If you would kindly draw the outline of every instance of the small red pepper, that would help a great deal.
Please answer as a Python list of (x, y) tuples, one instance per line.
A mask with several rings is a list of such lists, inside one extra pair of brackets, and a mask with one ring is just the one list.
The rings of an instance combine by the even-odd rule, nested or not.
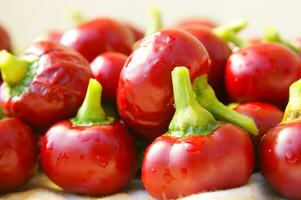
[(73, 28), (65, 32), (62, 37), (60, 42), (64, 45), (73, 48), (83, 55), (90, 63), (93, 60), (100, 54), (107, 51), (114, 51), (123, 53), (129, 55), (132, 51), (132, 47), (134, 43), (134, 37), (131, 31), (123, 24), (115, 20), (108, 18), (97, 18), (80, 24)]
[(198, 104), (190, 82), (188, 69), (180, 67), (173, 70), (172, 77), (176, 110), (175, 114), (169, 126), (169, 131), (155, 140), (147, 149), (143, 160), (142, 171), (142, 180), (146, 189), (151, 195), (157, 199), (173, 199), (201, 192), (236, 187), (243, 185), (247, 182), (252, 173), (254, 162), (254, 150), (250, 139), (247, 133), (235, 125), (222, 123), (217, 122), (212, 115)]
[(133, 25), (129, 23), (124, 23), (127, 28), (132, 32), (134, 37), (134, 41), (136, 42), (143, 38), (144, 36), (143, 30), (142, 32), (140, 29)]
[(115, 52), (108, 52), (101, 54), (94, 59), (90, 66), (92, 73), (95, 79), (101, 83), (103, 88), (103, 93), (102, 97), (104, 100), (108, 100), (112, 102), (116, 102), (116, 95), (118, 84), (120, 73), (126, 61), (127, 57), (127, 56), (121, 53)]
[(250, 117), (253, 119), (256, 124), (258, 128), (258, 135), (251, 135), (251, 138), (255, 148), (257, 149), (261, 138), (272, 128), (278, 125), (281, 121), (283, 117), (283, 111), (277, 107), (271, 104), (260, 102), (250, 102), (238, 105), (233, 109), (240, 113)]
[(301, 198), (301, 192), (300, 188), (301, 184), (301, 116), (300, 110), (301, 106), (301, 80), (298, 80), (290, 86), (290, 95), (288, 104), (286, 108), (283, 120), (279, 125), (273, 128), (264, 135), (261, 141), (259, 154), (260, 156), (260, 165), (261, 173), (277, 192), (291, 199), (300, 200)]
[(228, 59), (225, 72), (225, 82), (228, 94), (231, 100), (239, 103), (251, 101), (260, 101), (275, 104), (279, 106), (284, 106), (288, 99), (288, 89), (290, 85), (301, 77), (301, 64), (300, 59), (296, 53), (284, 45), (271, 42), (265, 42), (252, 45), (246, 48), (243, 48), (232, 54)]
[(91, 78), (85, 100), (78, 112), (76, 117), (71, 120), (59, 122), (51, 127), (43, 138), (41, 145), (41, 163), (44, 170), (48, 177), (56, 184), (65, 190), (77, 193), (92, 195), (104, 195), (113, 193), (119, 191), (124, 188), (135, 174), (137, 162), (135, 144), (133, 139), (124, 125), (119, 121), (107, 116), (100, 105), (101, 99), (101, 85), (95, 80)]
[(209, 71), (211, 63), (207, 52), (203, 46), (192, 36), (186, 32), (174, 29), (166, 29), (150, 35), (141, 40), (136, 48), (128, 59), (120, 75), (119, 85), (117, 91), (117, 103), (119, 112), (122, 118), (128, 126), (144, 138), (152, 139), (166, 132), (169, 122), (174, 112), (172, 91), (171, 78), (170, 72), (177, 66), (184, 65), (190, 70), (190, 74), (192, 79)]
[(0, 120), (0, 192), (12, 190), (22, 185), (31, 178), (35, 171), (36, 171), (38, 150), (36, 140), (33, 133), (32, 129), (27, 125), (20, 120), (16, 118), (5, 118)]
[(0, 26), (0, 50), (6, 50), (10, 52), (12, 49), (10, 38), (10, 37), (7, 31), (5, 30), (3, 26)]
[(195, 26), (199, 27), (211, 29), (217, 26), (217, 23), (212, 20), (213, 19), (203, 18), (191, 18), (189, 19), (190, 18), (179, 21), (176, 25), (178, 27), (197, 27)]
[(36, 41), (50, 41), (54, 42), (59, 43), (60, 40), (63, 34), (61, 31), (55, 30), (50, 30), (46, 32), (39, 36)]
[(196, 37), (204, 46), (208, 52), (210, 59), (212, 63), (211, 67), (208, 73), (208, 81), (209, 83), (213, 88), (216, 94), (221, 98), (225, 98), (226, 94), (224, 94), (225, 89), (224, 84), (224, 77), (225, 65), (228, 58), (231, 55), (232, 51), (226, 42), (222, 40), (218, 37), (209, 29), (204, 27), (196, 26), (184, 26), (182, 29), (188, 32)]
[(28, 48), (20, 58), (14, 56), (6, 52), (2, 51), (0, 55), (0, 66), (4, 82), (1, 86), (1, 102), (4, 112), (7, 116), (18, 117), (37, 128), (46, 128), (53, 123), (74, 115), (84, 99), (85, 94), (91, 74), (88, 63), (83, 57), (73, 50), (55, 43), (48, 41), (39, 41)]

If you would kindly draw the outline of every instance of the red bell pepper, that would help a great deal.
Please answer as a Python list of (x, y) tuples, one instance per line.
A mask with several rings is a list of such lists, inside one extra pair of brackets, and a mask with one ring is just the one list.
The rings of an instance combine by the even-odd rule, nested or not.
[(127, 125), (142, 137), (152, 139), (162, 134), (167, 130), (168, 124), (174, 112), (172, 91), (171, 78), (170, 72), (177, 66), (184, 65), (188, 67), (192, 79), (209, 71), (211, 63), (207, 52), (203, 46), (192, 36), (186, 32), (174, 29), (166, 29), (150, 35), (141, 40), (136, 48), (128, 59), (120, 75), (119, 85), (117, 91), (117, 104), (120, 115)]
[(301, 200), (301, 191), (300, 189), (301, 183), (301, 117), (300, 109), (301, 107), (301, 80), (298, 80), (290, 86), (290, 95), (288, 104), (286, 108), (283, 120), (279, 125), (273, 128), (264, 135), (261, 141), (259, 153), (261, 173), (276, 191), (290, 199)]
[(8, 33), (4, 28), (3, 26), (0, 26), (0, 50), (4, 50), (11, 51), (12, 49), (10, 38), (9, 34)]
[(172, 77), (176, 110), (175, 114), (169, 126), (169, 131), (165, 134), (157, 138), (146, 150), (142, 167), (142, 180), (145, 187), (148, 192), (157, 199), (174, 199), (185, 196), (206, 191), (236, 187), (243, 185), (247, 182), (252, 173), (254, 162), (254, 150), (250, 139), (247, 133), (235, 125), (217, 122), (212, 115), (198, 104), (190, 82), (188, 70), (181, 67), (173, 70)]
[(59, 122), (51, 127), (43, 138), (41, 145), (41, 163), (44, 170), (48, 177), (56, 184), (66, 190), (77, 193), (92, 195), (104, 195), (113, 193), (121, 190), (127, 185), (135, 173), (137, 162), (135, 144), (133, 139), (124, 125), (119, 121), (107, 116), (100, 105), (101, 99), (101, 85), (95, 80), (91, 78), (85, 100), (78, 112), (76, 117), (71, 120)]
[(32, 130), (29, 126), (25, 124), (20, 120), (16, 118), (5, 118), (0, 120), (0, 192), (10, 191), (22, 185), (31, 178), (35, 171), (37, 164), (37, 160), (38, 150), (36, 141)]
[(1, 86), (1, 94), (0, 99), (4, 112), (7, 116), (18, 117), (37, 128), (46, 128), (53, 123), (74, 115), (84, 99), (85, 94), (91, 74), (88, 63), (83, 57), (73, 50), (52, 42), (46, 41), (41, 41), (34, 44), (26, 50), (20, 58), (14, 56), (6, 52), (2, 51), (0, 55), (1, 59), (0, 66), (4, 82)]
[(65, 32), (62, 37), (60, 43), (64, 45), (72, 48), (76, 50), (80, 53), (90, 62), (95, 59), (98, 55), (107, 51), (114, 51), (123, 53), (129, 55), (132, 51), (132, 47), (134, 43), (134, 37), (131, 31), (123, 24), (115, 20), (108, 18), (97, 18), (80, 24), (73, 28)]

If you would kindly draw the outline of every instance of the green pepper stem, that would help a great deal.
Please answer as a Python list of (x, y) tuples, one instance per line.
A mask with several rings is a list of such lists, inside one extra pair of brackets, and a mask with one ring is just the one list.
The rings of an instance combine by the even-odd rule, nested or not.
[(207, 75), (203, 75), (203, 76), (198, 77), (195, 81), (193, 85), (195, 93), (196, 93), (198, 103), (203, 107), (213, 114), (216, 119), (232, 123), (255, 135), (258, 134), (258, 130), (255, 123), (254, 122), (251, 118), (241, 114), (229, 108), (220, 102), (217, 99), (213, 90), (207, 81)]
[(11, 54), (4, 50), (0, 51), (0, 67), (2, 75), (2, 77), (5, 83), (6, 83), (10, 86), (14, 86), (18, 84), (25, 78), (28, 68), (31, 63), (31, 62), (25, 60), (17, 57)]
[(148, 11), (148, 21), (146, 30), (145, 35), (146, 36), (147, 36), (154, 33), (159, 31), (162, 27), (162, 19), (160, 11), (157, 7), (150, 7)]
[(285, 110), (284, 115), (282, 122), (283, 123), (287, 123), (299, 120), (301, 120), (301, 79), (292, 84), (289, 89), (289, 100)]
[(2, 108), (0, 108), (0, 120), (4, 118), (4, 116)]
[(196, 96), (192, 88), (189, 75), (188, 69), (185, 67), (176, 67), (172, 72), (172, 82), (173, 86), (174, 98), (176, 110), (174, 115), (170, 123), (169, 128), (169, 134), (178, 137), (184, 137), (190, 135), (207, 135), (211, 133), (218, 125), (218, 123), (210, 113), (199, 105), (196, 99)]
[(227, 105), (227, 107), (233, 110), (234, 109), (236, 108), (241, 104), (237, 103), (231, 103)]
[(101, 99), (102, 87), (100, 83), (96, 80), (94, 79), (90, 79), (87, 91), (86, 96), (82, 105), (79, 109), (77, 114), (76, 117), (72, 119), (73, 124), (76, 125), (87, 126), (94, 125), (107, 124), (111, 124), (113, 120), (111, 117), (107, 117), (101, 105)]
[(289, 41), (283, 39), (280, 34), (276, 27), (272, 26), (270, 26), (266, 28), (263, 36), (263, 40), (269, 42), (275, 42), (280, 43), (288, 47), (294, 51), (298, 53), (299, 51), (300, 53), (300, 48), (295, 44)]
[(231, 42), (238, 47), (242, 48), (247, 46), (248, 42), (237, 36), (237, 33), (242, 30), (248, 25), (248, 21), (247, 20), (243, 18), (244, 19), (238, 19), (220, 26), (213, 28), (212, 31), (213, 33), (226, 42)]
[(79, 10), (75, 9), (70, 9), (68, 12), (68, 14), (69, 18), (74, 25), (77, 25), (82, 23), (86, 21), (86, 18)]

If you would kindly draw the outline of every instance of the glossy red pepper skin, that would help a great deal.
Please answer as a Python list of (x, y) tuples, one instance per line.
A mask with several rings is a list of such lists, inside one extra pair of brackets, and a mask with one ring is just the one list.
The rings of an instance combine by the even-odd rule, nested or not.
[(144, 36), (144, 35), (143, 31), (142, 31), (136, 27), (129, 23), (125, 23), (125, 25), (133, 34), (135, 42), (136, 42), (143, 38)]
[(247, 182), (252, 173), (254, 164), (254, 150), (250, 139), (247, 133), (241, 129), (231, 124), (223, 124), (207, 136), (190, 136), (183, 138), (177, 138), (172, 136), (164, 135), (158, 138), (147, 148), (143, 162), (142, 169), (142, 180), (146, 189), (151, 195), (157, 199), (173, 199), (210, 190), (215, 190), (236, 187), (243, 185)]
[(268, 132), (263, 138), (261, 142), (260, 149), (261, 173), (277, 192), (291, 199), (295, 199), (297, 200), (301, 199), (301, 193), (300, 189), (301, 181), (301, 138), (301, 121), (297, 121), (282, 125), (279, 125)]
[(301, 77), (301, 61), (297, 54), (287, 47), (276, 43), (267, 42), (265, 43), (259, 43), (240, 50), (232, 54), (227, 61), (225, 75), (225, 82), (228, 94), (232, 101), (241, 103), (251, 101), (259, 101), (266, 102), (282, 106), (287, 105), (289, 86)]
[(258, 37), (253, 37), (248, 39), (248, 44), (250, 45), (254, 45), (260, 43), (264, 42), (263, 41), (262, 38)]
[(131, 31), (124, 25), (115, 20), (107, 18), (100, 18), (85, 22), (65, 32), (62, 37), (60, 42), (64, 45), (72, 48), (76, 50), (80, 53), (90, 62), (96, 58), (100, 54), (107, 51), (114, 51), (123, 53), (129, 55), (132, 51), (132, 46), (134, 43), (134, 37)]
[(129, 183), (130, 179), (134, 176), (137, 162), (135, 145), (131, 136), (123, 124), (117, 121), (109, 125), (81, 126), (75, 126), (69, 121), (62, 121), (51, 127), (43, 138), (41, 146), (41, 163), (44, 170), (48, 177), (55, 183), (64, 189), (72, 192), (93, 195), (104, 195), (116, 192), (124, 188)]
[(257, 149), (259, 145), (260, 140), (263, 136), (265, 134), (272, 128), (276, 126), (280, 123), (282, 119), (284, 114), (282, 110), (275, 106), (274, 105), (261, 102), (249, 102), (247, 103), (241, 104), (236, 107), (235, 110), (240, 113), (250, 117), (253, 119), (258, 129), (258, 135), (250, 135), (255, 148)]
[(24, 184), (34, 173), (36, 168), (37, 154), (38, 154), (36, 141), (33, 132), (30, 127), (25, 124), (20, 120), (16, 118), (6, 118), (1, 120), (0, 121), (0, 185), (0, 192), (7, 191), (11, 190)]
[(10, 37), (8, 33), (4, 28), (5, 27), (0, 26), (0, 50), (4, 50), (11, 51), (12, 49), (10, 38)]
[(51, 30), (47, 32), (38, 37), (37, 41), (50, 41), (54, 42), (59, 43), (60, 40), (63, 34), (63, 32), (55, 30)]
[(12, 97), (7, 96), (4, 91), (4, 85), (1, 86), (1, 104), (4, 112), (7, 116), (18, 117), (36, 128), (47, 128), (54, 123), (58, 121), (75, 115), (84, 98), (91, 74), (88, 62), (78, 53), (73, 50), (53, 42), (47, 41), (41, 41), (35, 43), (24, 52), (23, 57), (30, 56), (35, 56), (38, 58), (39, 66), (39, 70), (28, 86), (29, 90), (22, 93), (18, 96)]
[(223, 94), (225, 90), (224, 83), (224, 77), (225, 65), (228, 58), (231, 55), (232, 51), (228, 45), (228, 44), (212, 33), (210, 29), (204, 27), (196, 26), (184, 26), (182, 29), (188, 32), (197, 38), (204, 46), (208, 52), (212, 64), (208, 75), (208, 81), (209, 83), (213, 88), (218, 97), (226, 96)]
[(210, 19), (204, 18), (193, 18), (189, 19), (186, 19), (178, 22), (177, 25), (179, 27), (192, 27), (190, 26), (194, 27), (196, 26), (199, 27), (203, 27), (211, 29), (217, 26), (217, 23)]
[(166, 132), (168, 125), (174, 113), (172, 88), (171, 75), (171, 71), (178, 66), (186, 66), (190, 72), (190, 76), (192, 80), (201, 74), (205, 74), (209, 71), (211, 63), (207, 52), (203, 46), (197, 40), (197, 39), (186, 32), (174, 29), (166, 29), (142, 39), (137, 47), (129, 57), (121, 73), (117, 93), (117, 104), (120, 115), (125, 122), (135, 133), (139, 134), (142, 138), (153, 139)]
[(116, 102), (116, 95), (119, 79), (120, 73), (126, 61), (127, 57), (126, 55), (121, 53), (115, 52), (106, 52), (96, 57), (92, 63), (90, 65), (91, 70), (93, 75), (96, 80), (100, 82), (103, 88), (102, 97), (104, 100), (108, 100), (112, 102)]

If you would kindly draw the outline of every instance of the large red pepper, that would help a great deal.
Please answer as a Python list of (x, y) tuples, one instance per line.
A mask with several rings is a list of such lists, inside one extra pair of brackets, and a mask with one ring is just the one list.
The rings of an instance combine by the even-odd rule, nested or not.
[(203, 46), (192, 36), (186, 32), (174, 29), (166, 29), (150, 35), (141, 40), (137, 47), (129, 57), (121, 73), (117, 93), (117, 101), (119, 113), (126, 124), (141, 136), (145, 138), (154, 138), (162, 134), (167, 130), (168, 124), (174, 112), (172, 91), (171, 78), (170, 72), (177, 66), (184, 65), (188, 67), (192, 79), (209, 71), (211, 63), (207, 52)]
[(34, 173), (37, 165), (37, 160), (38, 150), (36, 141), (32, 130), (29, 126), (25, 124), (20, 120), (16, 118), (5, 118), (0, 120), (0, 192), (14, 189), (22, 185), (29, 180)]
[(84, 194), (95, 195), (104, 195), (116, 192), (124, 188), (129, 182), (135, 173), (137, 162), (135, 144), (130, 134), (127, 130), (124, 124), (110, 117), (107, 117), (100, 104), (101, 100), (101, 85), (95, 80), (91, 79), (89, 85), (86, 97), (75, 118), (71, 120), (59, 122), (51, 127), (43, 138), (41, 146), (41, 163), (44, 170), (48, 177), (55, 183), (64, 189), (68, 191)]
[(85, 94), (91, 74), (88, 63), (83, 57), (73, 50), (52, 42), (42, 41), (34, 44), (26, 50), (20, 58), (14, 56), (6, 52), (1, 52), (2, 59), (0, 65), (2, 75), (4, 82), (1, 86), (1, 103), (6, 115), (20, 118), (37, 128), (46, 128), (54, 122), (67, 118), (74, 115), (84, 99)]
[(248, 180), (252, 173), (254, 162), (254, 150), (250, 139), (247, 133), (235, 125), (222, 123), (217, 122), (212, 115), (198, 104), (190, 82), (188, 70), (185, 68), (176, 68), (172, 73), (176, 111), (169, 127), (169, 131), (155, 140), (146, 150), (142, 167), (142, 180), (145, 187), (148, 192), (157, 199), (174, 199), (192, 194), (208, 191), (237, 187), (245, 184)]
[(9, 35), (5, 29), (3, 28), (5, 27), (0, 26), (0, 50), (4, 50), (11, 51), (12, 49), (11, 43)]
[(300, 110), (301, 106), (301, 80), (299, 80), (290, 86), (290, 95), (288, 104), (285, 111), (284, 117), (281, 123), (264, 135), (261, 141), (259, 154), (260, 156), (260, 165), (261, 173), (276, 191), (290, 199), (301, 200), (301, 192), (300, 188), (301, 184), (301, 116)]
[(90, 63), (98, 55), (107, 51), (114, 51), (123, 53), (129, 55), (132, 51), (132, 47), (134, 43), (134, 37), (131, 31), (123, 24), (115, 20), (108, 18), (98, 18), (80, 24), (73, 28), (65, 32), (62, 37), (60, 42), (64, 45), (73, 48), (83, 55)]

